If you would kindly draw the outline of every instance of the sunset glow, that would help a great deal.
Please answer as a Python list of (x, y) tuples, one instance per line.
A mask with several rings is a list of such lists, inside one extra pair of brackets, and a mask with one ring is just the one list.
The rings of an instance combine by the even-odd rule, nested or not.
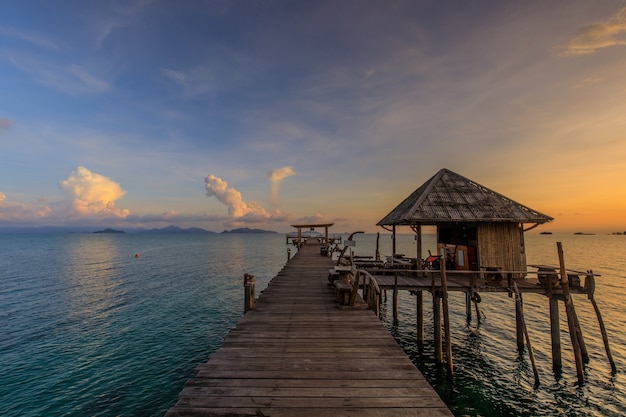
[(291, 223), (332, 222), (337, 232), (376, 231), (375, 223), (441, 168), (447, 168), (555, 219), (535, 230), (606, 233), (626, 231), (626, 7), (622, 1), (518, 2), (343, 1), (183, 2), (150, 1), (58, 2), (9, 0), (0, 18), (0, 227), (61, 226), (152, 228), (173, 225), (219, 231), (237, 226), (289, 232)]

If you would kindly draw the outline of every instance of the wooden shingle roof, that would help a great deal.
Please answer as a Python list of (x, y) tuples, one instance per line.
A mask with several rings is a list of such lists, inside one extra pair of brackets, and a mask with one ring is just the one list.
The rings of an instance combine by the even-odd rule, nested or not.
[(531, 223), (545, 223), (553, 220), (553, 218), (529, 208), (483, 186), (460, 175), (444, 168), (426, 182), (376, 224), (380, 226), (430, 224), (445, 222), (508, 222)]

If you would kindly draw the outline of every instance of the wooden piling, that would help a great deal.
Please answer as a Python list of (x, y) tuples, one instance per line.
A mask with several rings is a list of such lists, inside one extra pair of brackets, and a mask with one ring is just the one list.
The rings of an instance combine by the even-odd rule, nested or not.
[(516, 336), (517, 348), (519, 352), (523, 352), (525, 346), (524, 339), (525, 339), (524, 332), (523, 313), (521, 310), (521, 303), (516, 302), (515, 305), (516, 330)]
[(415, 291), (416, 299), (416, 323), (417, 343), (419, 349), (423, 348), (424, 344), (424, 322), (423, 299), (423, 291)]
[(558, 299), (552, 295), (550, 290), (549, 301), (550, 320), (551, 340), (552, 358), (553, 370), (556, 375), (560, 375), (562, 368), (562, 359), (560, 335), (560, 323)]
[(393, 306), (393, 321), (394, 325), (398, 325), (398, 297), (399, 293), (398, 286), (398, 273), (397, 270), (394, 274), (394, 279), (393, 298), (392, 302)]
[(586, 284), (588, 291), (588, 297), (592, 304), (595, 310), (602, 336), (603, 341), (607, 355), (611, 368), (613, 374), (617, 372), (616, 366), (612, 356), (609, 344), (608, 337), (604, 323), (598, 306), (595, 300), (594, 294), (595, 292), (595, 278), (593, 275), (593, 271), (589, 270), (586, 279)]
[(472, 293), (471, 289), (467, 289), (469, 290), (465, 293), (466, 314), (466, 322), (468, 326), (471, 324), (472, 316)]
[(577, 340), (579, 344), (581, 352), (581, 356), (583, 363), (588, 363), (590, 359), (589, 356), (584, 339), (581, 326), (576, 312), (575, 307), (573, 300), (573, 296), (572, 298), (570, 294), (570, 302), (572, 306), (572, 313), (577, 336)]
[(244, 314), (251, 310), (254, 310), (255, 290), (255, 283), (256, 281), (254, 276), (246, 273), (244, 276)]
[(520, 306), (515, 310), (519, 312), (519, 316), (520, 326), (522, 329), (526, 342), (528, 348), (529, 358), (530, 358), (536, 386), (540, 384), (539, 376), (531, 343), (530, 338), (525, 322), (523, 311), (523, 300), (520, 292), (516, 283), (513, 283), (515, 294), (515, 298), (516, 306)]
[(376, 245), (375, 258), (376, 260), (380, 260), (380, 249), (379, 251), (380, 243), (380, 234), (378, 231), (376, 239)]
[(569, 332), (574, 354), (578, 381), (581, 386), (584, 382), (584, 373), (582, 356), (579, 342), (577, 336), (577, 331), (575, 325), (573, 306), (569, 289), (568, 277), (566, 272), (562, 244), (562, 242), (557, 242), (557, 247), (560, 266), (560, 281), (565, 301), (565, 305)]
[(453, 369), (452, 346), (448, 300), (447, 283), (447, 276), (445, 263), (445, 259), (442, 263), (441, 274), (442, 303), (445, 335), (444, 336), (445, 350), (448, 376), (449, 380), (452, 380), (453, 374)]
[(434, 327), (433, 331), (435, 354), (435, 361), (437, 365), (441, 365), (443, 363), (442, 344), (442, 333), (441, 310), (441, 297), (439, 291), (433, 291), (433, 323)]

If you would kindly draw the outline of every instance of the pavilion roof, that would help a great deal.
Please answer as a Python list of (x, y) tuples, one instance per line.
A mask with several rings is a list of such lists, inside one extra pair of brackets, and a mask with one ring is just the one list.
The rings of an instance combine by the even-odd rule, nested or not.
[(444, 168), (438, 172), (404, 200), (376, 224), (380, 226), (431, 224), (446, 222), (508, 222), (531, 223), (544, 223), (553, 220), (553, 218), (514, 201), (471, 180)]

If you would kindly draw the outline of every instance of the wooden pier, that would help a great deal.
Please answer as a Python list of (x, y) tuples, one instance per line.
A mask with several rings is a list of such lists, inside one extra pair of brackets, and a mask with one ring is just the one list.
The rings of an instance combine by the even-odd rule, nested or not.
[(198, 366), (196, 375), (184, 387), (175, 406), (165, 416), (289, 416), (298, 417), (341, 416), (452, 416), (450, 411), (371, 310), (360, 308), (338, 308), (334, 287), (328, 285), (328, 272), (334, 266), (330, 257), (320, 255), (320, 244), (308, 243), (303, 245), (255, 302), (253, 310), (247, 312), (208, 361)]

